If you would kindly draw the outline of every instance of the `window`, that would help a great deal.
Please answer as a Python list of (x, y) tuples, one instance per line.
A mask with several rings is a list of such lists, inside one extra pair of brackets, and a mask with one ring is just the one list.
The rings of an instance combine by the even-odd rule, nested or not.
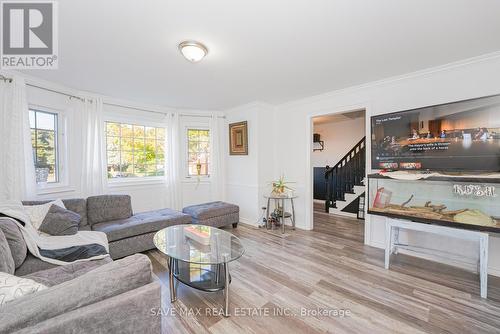
[(207, 176), (209, 175), (210, 151), (210, 134), (209, 130), (203, 129), (187, 129), (188, 151), (188, 176), (193, 176), (202, 175)]
[(146, 177), (163, 176), (165, 172), (164, 166), (165, 164), (165, 149), (164, 145), (165, 141), (165, 128), (113, 122), (106, 122), (107, 170), (109, 179), (119, 178)]
[(59, 182), (59, 165), (58, 142), (58, 114), (45, 111), (30, 109), (29, 112), (29, 117), (34, 160), (36, 175), (36, 180), (38, 184), (49, 183), (55, 183)]

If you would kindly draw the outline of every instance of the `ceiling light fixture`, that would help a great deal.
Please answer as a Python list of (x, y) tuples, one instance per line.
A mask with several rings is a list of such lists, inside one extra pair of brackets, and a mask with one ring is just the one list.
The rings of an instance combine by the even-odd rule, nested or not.
[(182, 55), (188, 60), (193, 63), (198, 62), (204, 58), (208, 53), (208, 49), (201, 43), (194, 41), (184, 41), (179, 44), (179, 49)]

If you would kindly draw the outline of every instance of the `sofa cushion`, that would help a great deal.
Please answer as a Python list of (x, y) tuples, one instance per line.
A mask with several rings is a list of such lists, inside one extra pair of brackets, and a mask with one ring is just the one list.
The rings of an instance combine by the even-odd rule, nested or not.
[(105, 222), (130, 218), (133, 214), (131, 204), (131, 197), (128, 195), (101, 195), (99, 196), (92, 196), (87, 199), (87, 215), (90, 225)]
[(5, 306), (5, 304), (13, 301), (17, 299), (33, 293), (47, 289), (47, 287), (30, 279), (15, 276), (4, 272), (0, 272), (0, 307)]
[(58, 266), (53, 268), (32, 273), (22, 277), (28, 278), (46, 286), (49, 287), (60, 284), (80, 276), (103, 265), (112, 261), (111, 257), (107, 257), (98, 260), (78, 262), (61, 266)]
[(58, 199), (53, 201), (42, 204), (24, 205), (24, 209), (25, 213), (30, 217), (31, 223), (34, 228), (38, 230), (50, 209), (52, 205), (56, 205), (62, 208), (66, 209), (62, 200)]
[(9, 245), (5, 236), (2, 231), (1, 229), (0, 232), (0, 272), (11, 274), (14, 274), (15, 269), (15, 265), (11, 252)]
[(239, 206), (225, 202), (217, 201), (216, 202), (212, 202), (196, 205), (189, 206), (184, 208), (183, 211), (184, 213), (188, 214), (197, 220), (202, 220), (234, 213), (239, 213)]
[(82, 217), (78, 214), (69, 210), (60, 207), (56, 205), (52, 205), (49, 210), (47, 214), (39, 227), (39, 231), (46, 233), (53, 236), (72, 235), (76, 234)]
[(153, 211), (136, 214), (131, 217), (126, 219), (116, 220), (101, 223), (92, 225), (92, 229), (106, 233), (109, 242), (157, 231), (169, 226), (183, 224), (187, 224), (191, 222), (191, 217), (187, 215), (177, 211), (169, 209), (162, 209)]
[(88, 225), (87, 218), (87, 204), (86, 199), (76, 198), (78, 199), (71, 199), (63, 200), (63, 202), (67, 209), (78, 214), (81, 218), (79, 228), (83, 229), (81, 228)]
[(25, 260), (27, 255), (27, 246), (23, 236), (19, 228), (16, 223), (9, 219), (5, 218), (0, 218), (0, 229), (3, 233), (8, 242), (9, 246), (15, 266), (15, 268), (19, 268)]
[(48, 262), (43, 261), (38, 258), (37, 258), (30, 253), (28, 253), (25, 260), (20, 267), (16, 268), (15, 275), (18, 276), (22, 276), (26, 275), (43, 270), (53, 268), (58, 266), (56, 264), (52, 264)]
[[(66, 209), (73, 211), (81, 216), (80, 229), (88, 230), (87, 211), (87, 204), (86, 199), (80, 198), (73, 199), (63, 199), (62, 201)], [(50, 202), (50, 200), (46, 200), (44, 201), (22, 201), (23, 205), (27, 206), (32, 205), (37, 205), (44, 204)]]
[(47, 319), (53, 318), (57, 316), (126, 292), (148, 284), (152, 282), (151, 262), (146, 255), (137, 254), (126, 258), (108, 263), (66, 282), (56, 285), (27, 297), (18, 299), (9, 303), (8, 309), (4, 312), (0, 312), (1, 331), (8, 333), (14, 332), (23, 328), (27, 328)]

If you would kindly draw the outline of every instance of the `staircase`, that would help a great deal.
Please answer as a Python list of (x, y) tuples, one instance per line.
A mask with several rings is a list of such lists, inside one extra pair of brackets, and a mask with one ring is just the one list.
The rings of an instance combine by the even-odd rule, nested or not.
[[(333, 167), (326, 166), (325, 173), (326, 191), (325, 212), (338, 214), (360, 218), (358, 212), (359, 206), (359, 198), (364, 195), (365, 190), (364, 181), (365, 175), (366, 137), (364, 137)], [(358, 208), (354, 202), (358, 202)]]

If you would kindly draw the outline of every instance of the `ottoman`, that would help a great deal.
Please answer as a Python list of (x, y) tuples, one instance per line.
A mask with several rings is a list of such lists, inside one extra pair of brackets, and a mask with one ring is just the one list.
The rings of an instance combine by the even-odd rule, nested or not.
[(224, 202), (218, 201), (217, 202), (213, 202), (190, 206), (183, 208), (183, 213), (190, 215), (192, 218), (192, 223), (217, 227), (232, 225), (235, 229), (239, 221), (239, 207), (236, 205)]

